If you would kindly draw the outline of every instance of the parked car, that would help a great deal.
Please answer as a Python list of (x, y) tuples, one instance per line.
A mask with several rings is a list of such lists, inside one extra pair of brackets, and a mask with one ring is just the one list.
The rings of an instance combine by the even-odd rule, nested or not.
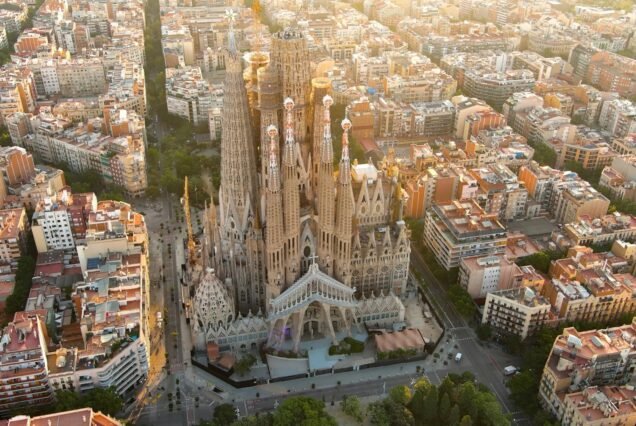
[(461, 361), (462, 357), (462, 353), (457, 353), (455, 357), (455, 361), (459, 363)]

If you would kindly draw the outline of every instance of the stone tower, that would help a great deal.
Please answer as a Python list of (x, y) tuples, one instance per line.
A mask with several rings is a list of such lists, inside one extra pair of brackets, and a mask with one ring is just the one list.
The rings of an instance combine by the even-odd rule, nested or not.
[[(318, 183), (317, 181), (316, 200), (318, 216), (318, 226), (319, 230), (318, 241), (318, 254), (319, 264), (322, 270), (331, 276), (333, 269), (333, 252), (335, 217), (335, 205), (334, 201), (335, 187), (335, 183), (333, 173), (333, 163), (334, 159), (331, 132), (330, 108), (333, 103), (333, 99), (329, 95), (325, 95), (322, 100), (323, 104), (320, 109), (323, 113), (323, 117), (317, 117), (322, 125), (322, 141), (317, 156), (313, 162), (319, 166), (316, 172)], [(319, 126), (315, 126), (317, 131)]]
[(351, 123), (346, 117), (342, 122), (343, 133), (342, 136), (342, 153), (340, 161), (336, 201), (336, 209), (337, 213), (336, 217), (335, 232), (336, 239), (335, 248), (335, 277), (343, 283), (349, 285), (351, 281), (350, 270), (351, 269), (350, 260), (351, 245), (353, 233), (354, 199), (351, 178), (351, 174), (348, 143), (348, 132), (351, 127)]
[(301, 32), (287, 29), (273, 35), (270, 62), (278, 71), (281, 90), (283, 98), (291, 98), (295, 101), (294, 116), (294, 136), (301, 149), (301, 157), (303, 164), (307, 164), (307, 160), (310, 152), (309, 140), (306, 139), (311, 128), (312, 119), (309, 115), (311, 84), (310, 62), (307, 41)]
[(270, 125), (267, 130), (269, 141), (269, 146), (268, 179), (265, 197), (266, 209), (266, 225), (265, 229), (267, 284), (267, 300), (277, 297), (280, 293), (285, 279), (285, 231), (283, 217), (283, 205), (281, 187), (281, 180), (280, 171), (278, 163), (278, 153), (279, 147), (278, 136), (278, 132), (275, 126)]
[(272, 64), (258, 69), (258, 109), (260, 112), (260, 136), (261, 146), (260, 150), (261, 158), (261, 187), (267, 188), (267, 179), (269, 164), (269, 153), (266, 144), (269, 139), (267, 129), (272, 125), (279, 129), (282, 118), (282, 98), (278, 73)]
[[(270, 57), (265, 53), (256, 51), (246, 55), (247, 68), (244, 71), (244, 76), (252, 126), (255, 145), (258, 149), (262, 140), (266, 146), (268, 140), (261, 138), (262, 134), (260, 120), (260, 113), (258, 107), (259, 103), (258, 80), (258, 70), (267, 66)], [(264, 150), (267, 151), (267, 145)], [(259, 161), (258, 155), (256, 160)]]
[(331, 79), (324, 77), (319, 77), (312, 79), (312, 89), (311, 98), (313, 120), (311, 162), (311, 182), (314, 194), (317, 194), (318, 190), (319, 170), (321, 162), (321, 153), (324, 137), (324, 121), (323, 123), (324, 113), (323, 102), (325, 96), (330, 94), (331, 84)]
[(285, 139), (283, 151), (283, 209), (285, 225), (286, 243), (286, 249), (285, 253), (286, 263), (286, 287), (291, 286), (296, 280), (300, 273), (300, 257), (299, 248), (300, 226), (300, 181), (298, 175), (298, 162), (299, 144), (295, 141), (294, 126), (294, 118), (295, 106), (292, 99), (288, 98), (284, 101), (285, 115)]
[(262, 260), (263, 241), (258, 214), (258, 188), (255, 153), (246, 88), (244, 84), (242, 62), (236, 48), (231, 15), (228, 36), (228, 48), (226, 54), (226, 70), (221, 149), (221, 184), (219, 192), (219, 203), (218, 216), (223, 278), (233, 297), (239, 312), (257, 311), (264, 305), (263, 277), (264, 267)]

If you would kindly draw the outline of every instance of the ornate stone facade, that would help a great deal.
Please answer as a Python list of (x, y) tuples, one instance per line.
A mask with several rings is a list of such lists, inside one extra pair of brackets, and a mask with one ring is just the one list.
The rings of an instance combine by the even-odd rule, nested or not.
[[(284, 31), (275, 36), (270, 64), (258, 70), (259, 104), (254, 111), (260, 113), (259, 156), (252, 142), (252, 128), (241, 60), (233, 46), (231, 33), (227, 55), (223, 128), (221, 147), (221, 183), (218, 208), (212, 205), (207, 211), (203, 252), (206, 265), (214, 269), (219, 281), (207, 279), (199, 287), (193, 303), (205, 305), (203, 298), (213, 296), (233, 304), (237, 317), (218, 324), (218, 314), (195, 305), (194, 332), (204, 336), (196, 345), (213, 340), (221, 346), (236, 348), (236, 334), (247, 334), (252, 337), (240, 339), (246, 347), (263, 342), (275, 348), (290, 338), (296, 351), (303, 337), (328, 336), (335, 344), (337, 332), (351, 333), (352, 328), (360, 325), (360, 318), (385, 325), (404, 320), (404, 308), (398, 297), (404, 293), (407, 280), (410, 249), (407, 228), (401, 216), (405, 198), (396, 176), (377, 169), (373, 164), (358, 165), (350, 162), (348, 133), (352, 124), (346, 117), (342, 122), (343, 129), (341, 157), (335, 172), (330, 110), (329, 81), (322, 79), (311, 84), (306, 43), (301, 33)], [(273, 103), (281, 95), (286, 97), (280, 107)], [(225, 293), (217, 288), (225, 285)]]

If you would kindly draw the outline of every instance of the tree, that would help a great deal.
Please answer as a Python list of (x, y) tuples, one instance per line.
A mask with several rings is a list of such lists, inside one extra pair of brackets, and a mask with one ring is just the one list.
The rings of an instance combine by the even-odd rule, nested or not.
[(480, 340), (489, 340), (492, 336), (492, 331), (491, 326), (487, 323), (485, 324), (479, 324), (476, 331), (477, 335)]
[(389, 393), (389, 397), (394, 401), (399, 404), (403, 406), (407, 405), (411, 398), (411, 390), (406, 386), (402, 385), (400, 386), (396, 386), (391, 389)]
[[(438, 416), (438, 391), (436, 387), (432, 387), (425, 397), (423, 401), (423, 406), (422, 410), (424, 415), (422, 419), (426, 423), (434, 423)], [(417, 419), (418, 421), (421, 419)]]
[(460, 409), (458, 405), (453, 405), (450, 411), (450, 413), (448, 419), (448, 424), (451, 426), (456, 426), (459, 424), (460, 420)]
[[(0, 146), (9, 146), (13, 145), (10, 135), (6, 126), (2, 126), (1, 128), (0, 126)], [(0, 57), (0, 61), (1, 63), (1, 59)]]
[(453, 284), (448, 287), (448, 293), (449, 297), (459, 313), (465, 317), (470, 318), (474, 315), (476, 311), (476, 307), (474, 302), (466, 290), (458, 284)]
[(438, 410), (438, 418), (441, 419), (448, 419), (450, 415), (451, 407), (451, 403), (450, 399), (449, 394), (445, 393), (441, 395)]
[(80, 396), (79, 394), (73, 391), (67, 390), (58, 390), (56, 393), (56, 397), (55, 410), (60, 412), (73, 410), (77, 408), (81, 405)]
[(240, 359), (234, 366), (234, 371), (238, 373), (242, 377), (248, 372), (250, 371), (252, 366), (256, 363), (256, 359), (252, 354), (247, 354)]
[(506, 384), (510, 392), (511, 400), (521, 409), (526, 412), (531, 412), (536, 410), (538, 404), (535, 396), (538, 395), (539, 383), (536, 379), (535, 375), (526, 370), (511, 377)]
[(369, 409), (371, 424), (375, 426), (411, 426), (415, 424), (414, 416), (408, 409), (392, 399), (393, 398), (387, 398), (382, 401), (378, 401), (370, 404)]
[(26, 255), (19, 258), (15, 278), (15, 283), (13, 293), (7, 297), (5, 304), (5, 316), (11, 319), (16, 312), (24, 310), (32, 284), (32, 280), (35, 269), (35, 261), (33, 257)]
[(55, 411), (67, 411), (86, 407), (90, 407), (95, 411), (99, 411), (110, 416), (114, 416), (121, 411), (123, 404), (121, 398), (113, 387), (108, 388), (96, 388), (92, 389), (86, 393), (81, 395), (70, 390), (60, 390), (56, 392), (56, 396)]
[(370, 404), (368, 408), (368, 412), (371, 424), (375, 426), (390, 426), (389, 414), (385, 408), (385, 405), (383, 401), (377, 401)]
[(237, 418), (235, 407), (233, 405), (226, 403), (221, 404), (215, 408), (213, 416), (213, 425), (217, 426), (231, 425)]
[(343, 412), (357, 421), (362, 422), (364, 417), (358, 397), (354, 395), (350, 396), (346, 396), (341, 403), (341, 407)]
[(478, 417), (478, 405), (477, 407), (478, 392), (473, 382), (467, 382), (461, 384), (458, 389), (458, 403), (461, 413), (470, 415), (473, 419)]
[(88, 392), (82, 396), (82, 405), (90, 407), (95, 411), (100, 411), (105, 414), (112, 416), (114, 416), (121, 411), (123, 404), (121, 397), (117, 393), (114, 387), (107, 388), (95, 388)]
[(273, 419), (273, 415), (269, 413), (260, 414), (260, 415), (244, 417), (232, 423), (232, 426), (274, 426)]
[(279, 426), (318, 425), (323, 426), (337, 426), (337, 422), (325, 411), (324, 402), (309, 397), (301, 396), (286, 399), (278, 408), (274, 415), (274, 425)]
[(560, 258), (563, 257), (563, 252), (559, 251), (551, 250), (542, 250), (544, 251), (537, 252), (531, 255), (527, 256), (521, 258), (516, 261), (517, 265), (522, 266), (529, 265), (533, 266), (536, 270), (544, 273), (548, 273), (551, 262)]
[(471, 417), (468, 415), (464, 415), (466, 416), (463, 416), (459, 424), (461, 426), (472, 426), (473, 424)]
[(557, 155), (555, 151), (546, 145), (540, 142), (535, 143), (529, 143), (535, 151), (534, 150), (533, 160), (537, 161), (541, 165), (547, 165), (551, 167), (554, 167), (556, 163)]

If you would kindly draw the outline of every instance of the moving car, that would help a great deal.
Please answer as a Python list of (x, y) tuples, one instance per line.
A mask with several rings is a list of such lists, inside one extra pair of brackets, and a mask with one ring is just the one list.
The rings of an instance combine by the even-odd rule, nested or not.
[(517, 367), (513, 366), (508, 366), (504, 368), (504, 374), (505, 376), (509, 376), (514, 374), (518, 371)]

